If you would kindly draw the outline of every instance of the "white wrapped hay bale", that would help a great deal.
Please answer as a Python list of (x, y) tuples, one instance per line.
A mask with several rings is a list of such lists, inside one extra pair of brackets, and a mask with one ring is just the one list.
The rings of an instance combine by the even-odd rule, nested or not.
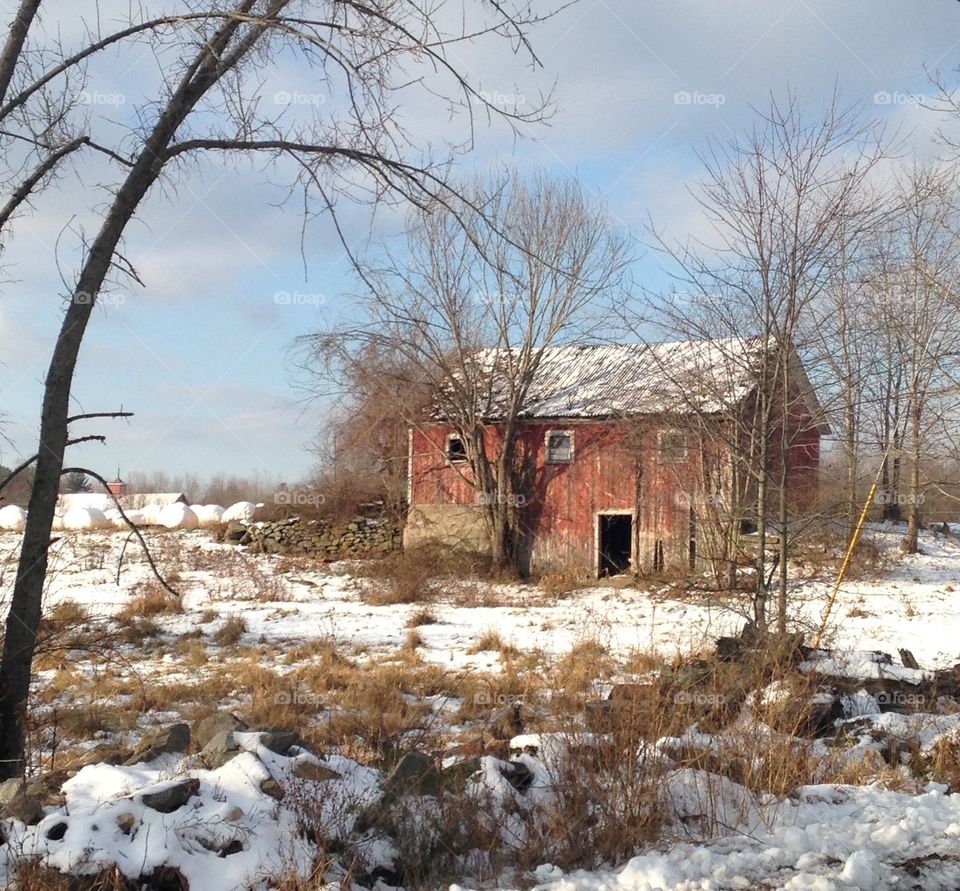
[(221, 517), (222, 522), (242, 521), (241, 522), (253, 520), (260, 505), (247, 501), (242, 501), (234, 504), (225, 510)]
[(164, 506), (160, 509), (157, 516), (158, 525), (171, 529), (196, 529), (198, 525), (197, 515), (186, 505), (182, 503), (175, 503)]
[(77, 507), (67, 511), (63, 519), (63, 528), (67, 530), (94, 530), (108, 528), (110, 524), (103, 512), (97, 508), (87, 507)]
[[(130, 509), (132, 510), (125, 511), (127, 517), (135, 526), (141, 526), (146, 525), (143, 511)], [(129, 525), (123, 522), (122, 517), (120, 521), (121, 524), (120, 528), (129, 529)]]
[(225, 512), (225, 508), (219, 505), (213, 504), (208, 505), (191, 505), (190, 508), (197, 517), (198, 524), (202, 527), (209, 527), (219, 525)]
[(143, 525), (151, 526), (160, 525), (160, 515), (162, 507), (156, 504), (146, 504), (140, 511), (143, 523)]
[(7, 505), (0, 509), (0, 530), (21, 532), (24, 530), (27, 516), (26, 512), (22, 507), (15, 505)]

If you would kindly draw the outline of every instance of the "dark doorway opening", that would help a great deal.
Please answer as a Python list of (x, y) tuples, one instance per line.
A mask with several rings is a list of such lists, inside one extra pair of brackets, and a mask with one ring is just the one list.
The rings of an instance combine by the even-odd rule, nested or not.
[(598, 516), (599, 577), (621, 574), (629, 570), (632, 550), (633, 528), (633, 517), (628, 514), (602, 514)]

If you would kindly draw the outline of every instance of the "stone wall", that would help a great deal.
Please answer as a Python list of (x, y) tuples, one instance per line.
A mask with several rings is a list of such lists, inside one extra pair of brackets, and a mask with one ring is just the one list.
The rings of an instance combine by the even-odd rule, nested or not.
[(305, 555), (323, 560), (330, 560), (379, 555), (399, 548), (401, 544), (401, 530), (391, 519), (383, 517), (374, 519), (359, 517), (345, 523), (332, 523), (322, 520), (305, 520), (295, 517), (278, 521), (230, 523), (225, 533), (224, 540), (256, 547), (268, 553)]

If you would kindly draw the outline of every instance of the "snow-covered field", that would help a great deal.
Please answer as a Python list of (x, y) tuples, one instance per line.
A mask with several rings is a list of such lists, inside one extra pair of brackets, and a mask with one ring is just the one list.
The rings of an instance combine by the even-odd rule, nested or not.
[[(421, 628), (423, 658), (448, 666), (494, 667), (497, 661), (485, 653), (466, 653), (488, 629), (496, 629), (513, 647), (561, 653), (585, 639), (598, 640), (617, 656), (647, 650), (670, 657), (692, 652), (741, 627), (747, 615), (743, 601), (717, 602), (705, 595), (671, 596), (669, 587), (653, 592), (597, 585), (551, 601), (534, 585), (480, 583), (471, 581), (441, 583), (441, 595), (431, 611), (439, 621)], [(396, 650), (405, 641), (405, 622), (419, 607), (415, 605), (372, 606), (359, 599), (363, 581), (352, 577), (341, 564), (324, 568), (269, 555), (244, 556), (234, 545), (214, 543), (206, 531), (157, 533), (150, 537), (161, 567), (178, 573), (174, 586), (183, 597), (184, 615), (164, 618), (164, 628), (174, 635), (195, 628), (203, 611), (215, 608), (218, 618), (238, 613), (248, 622), (249, 638), (281, 647), (322, 636), (376, 655)], [(960, 660), (956, 603), (960, 595), (960, 539), (931, 536), (924, 536), (923, 554), (900, 558), (882, 578), (845, 582), (830, 622), (830, 641), (837, 649), (911, 649), (924, 667), (946, 668)], [(131, 588), (151, 575), (135, 543), (128, 546), (117, 584), (117, 565), (126, 534), (118, 532), (66, 533), (53, 547), (45, 607), (69, 600), (88, 606), (95, 614), (112, 615), (131, 599)], [(797, 627), (816, 629), (833, 584), (831, 578), (796, 583), (791, 596), (791, 610)], [(8, 591), (19, 535), (0, 532), (0, 557), (6, 557), (0, 582)], [(896, 532), (874, 532), (891, 552), (896, 548)]]
[[(498, 886), (600, 891), (784, 888), (803, 889), (960, 888), (960, 794), (949, 794), (947, 786), (912, 776), (911, 782), (861, 785), (830, 783), (803, 786), (785, 801), (757, 795), (730, 780), (676, 764), (664, 773), (664, 830), (659, 840), (626, 864), (568, 874), (546, 862), (524, 875), (501, 875)], [(34, 828), (8, 821), (5, 835), (21, 854), (34, 853), (56, 868), (116, 862), (178, 865), (194, 889), (225, 889), (260, 882), (277, 865), (306, 867), (311, 857), (285, 808), (259, 791), (258, 783), (306, 760), (334, 770), (344, 778), (338, 794), (375, 799), (379, 773), (350, 758), (329, 752), (324, 760), (294, 748), (287, 758), (267, 752), (251, 733), (241, 755), (214, 771), (201, 768), (188, 758), (169, 754), (148, 765), (86, 767), (62, 788), (67, 799)], [(182, 596), (182, 610), (150, 617), (170, 647), (126, 645), (110, 671), (143, 684), (174, 683), (199, 677), (243, 647), (281, 674), (299, 663), (290, 655), (310, 642), (326, 642), (361, 666), (376, 667), (409, 649), (410, 620), (425, 604), (370, 605), (360, 595), (376, 581), (355, 576), (346, 565), (318, 566), (285, 557), (247, 554), (200, 531), (172, 531), (148, 537), (158, 563)], [(553, 597), (534, 585), (451, 580), (439, 582), (428, 606), (431, 622), (416, 626), (418, 663), (457, 673), (495, 674), (505, 670), (506, 651), (515, 659), (535, 652), (545, 665), (587, 642), (597, 643), (613, 662), (609, 682), (637, 680), (637, 655), (675, 657), (706, 651), (718, 635), (736, 633), (744, 622), (744, 603), (666, 589), (647, 591), (600, 585)], [(960, 595), (960, 539), (925, 534), (922, 555), (903, 557), (896, 553), (897, 532), (875, 528), (871, 533), (891, 555), (891, 568), (876, 577), (844, 583), (826, 637), (837, 652), (910, 649), (924, 668), (949, 668), (960, 661), (960, 618), (953, 599)], [(45, 610), (72, 601), (94, 617), (116, 617), (152, 577), (134, 542), (121, 532), (64, 533), (53, 547)], [(891, 735), (919, 740), (920, 754), (928, 758), (939, 740), (960, 743), (960, 717), (943, 708), (913, 725), (899, 715), (880, 715), (875, 699), (864, 693), (852, 711), (868, 723), (854, 732), (857, 758)], [(504, 804), (550, 806), (556, 793), (551, 784), (550, 746), (534, 735), (540, 752), (523, 756), (535, 781), (522, 794), (503, 779), (503, 760), (482, 757), (477, 787), (488, 792), (493, 819), (510, 824)], [(816, 628), (833, 583), (827, 578), (796, 582), (791, 600), (794, 624), (811, 632)], [(138, 796), (186, 776), (200, 781), (190, 808), (163, 815), (144, 808)], [(19, 535), (0, 535), (0, 592), (9, 597)], [(172, 645), (181, 637), (205, 648), (204, 659), (191, 663)], [(133, 725), (137, 731), (179, 718), (170, 712), (138, 715)], [(244, 630), (228, 644), (214, 641), (229, 618), (242, 617)], [(697, 822), (707, 811), (725, 831), (709, 838), (698, 835)], [(39, 682), (62, 682), (62, 666), (44, 668)], [(456, 888), (493, 887), (498, 882), (464, 877)], [(224, 839), (238, 842), (239, 857), (216, 854)], [(505, 646), (496, 650), (477, 646), (495, 630)], [(308, 791), (325, 799), (335, 794), (328, 780)], [(141, 830), (119, 831), (115, 819), (124, 814)], [(392, 842), (382, 838), (376, 858), (388, 862)], [(847, 667), (865, 664), (882, 673), (869, 659), (852, 655)], [(72, 672), (99, 671), (80, 660)], [(49, 831), (66, 820), (67, 830)]]

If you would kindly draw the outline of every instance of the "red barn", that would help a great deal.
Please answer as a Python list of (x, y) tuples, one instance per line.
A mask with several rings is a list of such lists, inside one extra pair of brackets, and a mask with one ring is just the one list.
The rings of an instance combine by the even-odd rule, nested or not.
[[(743, 469), (755, 466), (760, 453), (752, 430), (760, 401), (758, 382), (770, 374), (760, 340), (723, 340), (613, 346), (562, 346), (545, 348), (520, 417), (514, 466), (521, 566), (533, 572), (580, 565), (599, 575), (693, 567), (707, 557), (715, 517), (746, 506), (747, 511), (735, 517), (739, 530), (749, 531), (756, 506), (756, 475)], [(493, 497), (474, 486), (464, 444), (453, 426), (440, 422), (411, 430), (409, 460), (409, 508), (404, 540), (407, 546), (430, 540), (482, 550), (488, 545), (483, 499)], [(766, 466), (786, 474), (791, 510), (799, 510), (816, 485), (821, 435), (827, 432), (820, 407), (793, 349), (789, 358), (791, 393), (786, 411), (776, 404), (771, 415), (786, 421), (768, 428)], [(483, 430), (487, 455), (495, 455), (501, 428), (493, 405)], [(779, 461), (785, 445), (788, 461)]]

